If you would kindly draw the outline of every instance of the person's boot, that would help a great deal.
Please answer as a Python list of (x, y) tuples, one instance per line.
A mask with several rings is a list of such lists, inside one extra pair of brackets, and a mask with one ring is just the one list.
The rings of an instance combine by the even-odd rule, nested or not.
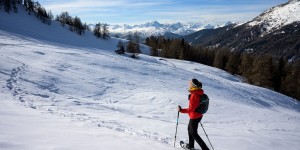
[(194, 150), (194, 147), (193, 147), (188, 144), (186, 144), (186, 149), (190, 150)]
[(194, 150), (194, 146), (189, 145), (191, 144), (185, 143), (182, 141), (181, 140), (180, 144), (182, 148), (189, 150)]

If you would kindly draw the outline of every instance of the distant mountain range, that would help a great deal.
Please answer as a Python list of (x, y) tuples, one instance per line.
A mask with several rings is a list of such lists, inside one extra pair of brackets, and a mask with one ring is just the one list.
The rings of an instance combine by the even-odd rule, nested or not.
[(276, 57), (284, 57), (291, 60), (300, 60), (300, 0), (290, 0), (289, 2), (279, 5), (268, 10), (263, 13), (252, 20), (246, 23), (239, 25), (231, 25), (215, 29), (205, 29), (185, 36), (183, 37), (193, 45), (203, 45), (213, 47), (225, 47), (229, 48), (233, 51), (247, 52), (251, 53), (262, 54), (271, 54)]
[(228, 22), (222, 25), (217, 25), (205, 24), (197, 23), (199, 24), (193, 23), (187, 24), (179, 22), (171, 24), (164, 24), (160, 23), (157, 21), (151, 21), (153, 22), (148, 22), (144, 24), (136, 25), (126, 25), (128, 24), (120, 25), (110, 25), (109, 29), (111, 36), (115, 36), (116, 35), (120, 37), (124, 37), (130, 33), (138, 32), (144, 38), (151, 36), (156, 36), (165, 35), (175, 37), (179, 37), (193, 33), (200, 30), (207, 29), (213, 29), (221, 27), (232, 24), (232, 22)]

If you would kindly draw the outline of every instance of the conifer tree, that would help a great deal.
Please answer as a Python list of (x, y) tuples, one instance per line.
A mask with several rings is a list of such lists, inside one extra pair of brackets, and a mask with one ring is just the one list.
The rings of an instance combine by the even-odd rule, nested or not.
[(228, 49), (223, 48), (219, 50), (216, 52), (216, 53), (213, 66), (224, 70), (227, 62), (228, 60), (228, 56), (230, 52)]
[(84, 26), (84, 29), (91, 32), (91, 28), (86, 24), (86, 21), (83, 26)]
[(167, 40), (165, 45), (163, 45), (162, 50), (162, 57), (168, 58), (172, 58), (173, 57), (169, 54), (171, 53), (170, 42), (168, 41)]
[(27, 11), (28, 5), (28, 0), (24, 0), (24, 5)]
[(177, 40), (172, 40), (171, 44), (170, 45), (170, 51), (167, 52), (169, 52), (168, 56), (169, 54), (170, 58), (179, 59), (179, 57), (181, 49), (181, 40), (175, 39)]
[(229, 58), (227, 63), (226, 64), (225, 70), (229, 72), (234, 75), (235, 74), (239, 73), (238, 72), (239, 67), (240, 63), (240, 54), (235, 52), (231, 52), (229, 55)]
[(75, 29), (79, 35), (82, 35), (84, 32), (84, 27), (79, 17), (76, 16), (74, 19), (74, 25)]
[(70, 31), (74, 31), (75, 29), (74, 24), (74, 20), (71, 16), (67, 18), (67, 24), (69, 25), (69, 29)]
[(29, 13), (34, 11), (34, 2), (31, 0), (27, 0), (28, 5), (27, 9), (28, 7), (27, 11), (28, 9), (28, 14), (31, 14)]
[(127, 37), (127, 38), (129, 42), (127, 44), (126, 50), (128, 53), (132, 53), (132, 57), (136, 57), (136, 55), (140, 53), (140, 48), (139, 43), (136, 42), (140, 40), (139, 39), (138, 33), (134, 33), (133, 36), (131, 32), (130, 32)]
[(4, 9), (6, 13), (9, 13), (11, 10), (11, 1), (9, 0), (4, 0)]
[(184, 38), (183, 40), (182, 38), (181, 42), (179, 54), (179, 59), (182, 60), (187, 60), (188, 46), (185, 42)]
[(145, 41), (146, 45), (150, 46), (151, 47), (150, 51), (150, 55), (153, 56), (158, 56), (158, 41), (156, 37), (152, 36), (148, 37), (147, 37)]
[(269, 88), (273, 87), (272, 82), (272, 77), (273, 79), (272, 72), (272, 57), (270, 56), (260, 56), (256, 58), (255, 59), (252, 66), (253, 66), (251, 70), (251, 76), (250, 78), (251, 82), (255, 84), (256, 85), (265, 87)]
[(109, 36), (108, 24), (104, 23), (106, 24), (103, 24), (102, 29), (103, 27), (102, 32), (102, 37), (103, 39), (107, 39)]
[(286, 77), (283, 80), (281, 88), (281, 91), (286, 94), (292, 96), (290, 97), (298, 98), (296, 99), (300, 100), (300, 86), (299, 88), (300, 82), (300, 62), (292, 64), (287, 64), (285, 68), (287, 70), (288, 70)]
[(138, 53), (140, 53), (140, 44), (141, 40), (140, 33), (139, 34), (136, 30), (135, 33), (133, 35), (133, 40), (136, 44), (135, 43), (135, 48)]
[(127, 49), (126, 50), (127, 52), (132, 54), (132, 56), (130, 56), (135, 58), (136, 56), (139, 52), (137, 48), (138, 46), (137, 45), (139, 44), (134, 41), (129, 41), (127, 45)]
[(62, 12), (58, 17), (59, 21), (64, 28), (65, 24), (68, 24), (68, 18), (70, 18), (69, 13), (67, 12)]
[(287, 62), (288, 61), (283, 59), (285, 58), (281, 57), (275, 66), (275, 69), (273, 71), (273, 80), (274, 90), (278, 92), (279, 91), (280, 91), (282, 80), (285, 76), (286, 73), (284, 71), (284, 67)]
[(125, 51), (124, 43), (120, 40), (117, 45), (118, 51), (119, 49), (121, 53), (124, 53)]
[(102, 37), (101, 27), (101, 23), (97, 23), (94, 28), (93, 32), (95, 36), (99, 38)]
[(154, 47), (151, 47), (150, 52), (151, 50), (150, 55), (153, 56), (158, 56), (158, 48), (157, 50), (156, 46), (152, 46)]
[(17, 4), (16, 0), (12, 0), (13, 8), (15, 13), (19, 12), (18, 11), (17, 8), (16, 4), (17, 6)]
[(241, 56), (241, 64), (239, 66), (239, 74), (247, 78), (251, 76), (251, 70), (253, 63), (253, 58), (250, 54), (246, 53), (243, 53)]

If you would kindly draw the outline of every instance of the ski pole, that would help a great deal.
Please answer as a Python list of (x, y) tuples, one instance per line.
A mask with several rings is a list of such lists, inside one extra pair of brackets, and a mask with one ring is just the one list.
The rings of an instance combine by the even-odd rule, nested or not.
[(174, 146), (175, 148), (176, 138), (178, 125), (179, 116), (179, 112), (178, 110), (177, 121), (176, 127), (175, 136)]
[(201, 122), (200, 123), (205, 134), (213, 150), (214, 150), (214, 149), (208, 137), (208, 135), (207, 135)]

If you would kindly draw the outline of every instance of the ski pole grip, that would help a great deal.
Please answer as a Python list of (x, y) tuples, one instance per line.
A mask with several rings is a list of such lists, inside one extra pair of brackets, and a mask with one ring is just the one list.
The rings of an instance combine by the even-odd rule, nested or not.
[(180, 112), (182, 108), (180, 107), (182, 106), (178, 105), (178, 112)]

